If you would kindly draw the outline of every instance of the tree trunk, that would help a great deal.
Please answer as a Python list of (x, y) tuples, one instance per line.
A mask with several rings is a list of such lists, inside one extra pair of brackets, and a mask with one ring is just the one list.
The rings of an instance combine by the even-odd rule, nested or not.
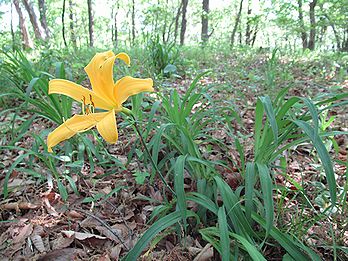
[(239, 45), (242, 45), (243, 39), (242, 30), (241, 25), (239, 25)]
[[(319, 27), (315, 28), (317, 29), (316, 38), (316, 44), (319, 43), (319, 44), (323, 44), (325, 34), (326, 34), (328, 27), (329, 26), (325, 24), (326, 22), (326, 20), (324, 16), (321, 16), (319, 19), (319, 23), (315, 23), (317, 24), (321, 24), (320, 29)], [(319, 31), (319, 36), (318, 33), (318, 29)]]
[(310, 50), (314, 50), (315, 49), (316, 31), (315, 11), (315, 8), (317, 4), (317, 0), (314, 0), (309, 4), (310, 8), (309, 12), (310, 20), (310, 34), (308, 43), (308, 47)]
[(208, 32), (208, 23), (209, 5), (209, 0), (203, 0), (202, 3), (202, 22), (201, 39), (204, 46), (207, 42), (209, 37)]
[(70, 27), (70, 34), (71, 40), (73, 44), (73, 46), (76, 50), (77, 47), (77, 43), (76, 36), (74, 29), (74, 21), (73, 8), (73, 4), (72, 0), (69, 0), (69, 11)]
[(13, 4), (14, 4), (19, 17), (19, 23), (21, 34), (23, 48), (32, 48), (32, 43), (29, 37), (29, 36), (25, 21), (25, 17), (24, 17), (21, 9), (18, 0), (13, 0)]
[(22, 0), (22, 2), (29, 15), (30, 20), (33, 27), (34, 33), (35, 34), (35, 38), (39, 40), (43, 40), (45, 39), (42, 34), (40, 30), (39, 24), (38, 24), (36, 15), (33, 8), (32, 3), (28, 3), (30, 2), (27, 0)]
[(239, 10), (237, 16), (235, 20), (235, 22), (234, 27), (232, 32), (231, 37), (230, 45), (233, 46), (235, 41), (235, 37), (237, 30), (240, 20), (242, 11), (243, 1), (243, 0), (240, 1)]
[(330, 17), (326, 14), (324, 14), (324, 15), (328, 21), (330, 26), (331, 26), (332, 30), (333, 30), (336, 41), (337, 49), (339, 50), (341, 47), (341, 42), (340, 37), (338, 33), (334, 23), (332, 21)]
[(132, 17), (131, 15), (132, 23), (132, 39), (131, 41), (133, 46), (135, 42), (135, 0), (132, 0)]
[(13, 5), (11, 2), (11, 19), (10, 28), (11, 32), (12, 44), (12, 49), (14, 52), (16, 43), (14, 28), (13, 27)]
[(251, 5), (251, 1), (249, 0), (248, 0), (247, 17), (247, 22), (245, 36), (245, 43), (246, 45), (250, 45), (251, 43), (251, 18), (250, 18), (252, 11)]
[[(170, 36), (173, 35), (172, 28), (176, 21), (177, 17), (177, 15), (173, 16), (171, 16), (171, 12), (170, 11), (170, 15), (165, 14), (165, 16), (162, 29), (162, 40), (164, 44), (167, 44), (170, 40)], [(166, 9), (164, 10), (169, 10), (169, 0), (166, 0), (164, 8)], [(175, 30), (174, 32), (174, 39), (175, 37)]]
[(117, 17), (119, 6), (119, 2), (117, 2), (116, 13), (115, 12), (114, 23), (114, 38), (115, 46), (117, 49), (118, 43), (118, 32), (117, 21)]
[(298, 0), (298, 5), (299, 19), (301, 34), (302, 43), (303, 49), (306, 49), (308, 47), (307, 36), (307, 35), (304, 23), (303, 15), (302, 4), (302, 0)]
[(113, 25), (114, 21), (114, 6), (112, 6), (111, 9), (111, 16), (110, 16), (112, 24), (111, 25), (111, 37), (113, 44), (114, 42), (114, 23)]
[(63, 0), (62, 15), (61, 14), (62, 24), (62, 33), (63, 41), (66, 48), (68, 46), (66, 41), (65, 32), (65, 12), (66, 0)]
[(176, 44), (178, 34), (179, 20), (180, 16), (182, 12), (182, 8), (183, 4), (181, 0), (178, 10), (177, 9), (177, 13), (175, 18), (175, 22), (174, 37), (174, 41)]
[[(167, 19), (168, 21), (167, 15), (165, 15), (163, 23), (162, 34), (162, 41), (165, 45), (166, 43), (166, 39), (165, 35), (166, 37), (167, 23), (168, 22)], [(165, 10), (166, 9), (168, 8), (168, 0), (166, 2)]]
[(40, 13), (40, 19), (39, 17), (40, 23), (41, 25), (44, 30), (46, 39), (50, 37), (50, 32), (48, 28), (46, 16), (46, 7), (45, 0), (38, 0), (39, 11)]
[[(175, 21), (176, 17), (174, 16), (175, 17), (171, 17), (170, 22), (168, 26), (166, 26), (167, 28), (166, 33), (167, 31), (166, 36), (164, 40), (164, 43), (168, 43), (170, 40), (171, 35), (173, 35), (172, 29), (173, 27), (174, 24), (175, 26)], [(175, 32), (174, 33), (175, 35)], [(175, 44), (175, 41), (174, 42)]]
[(342, 39), (340, 51), (348, 52), (348, 29), (346, 29), (343, 36), (343, 39)]
[(329, 26), (322, 26), (320, 30), (319, 37), (316, 38), (318, 39), (317, 42), (319, 42), (321, 44), (323, 44), (325, 34), (326, 34), (328, 27)]
[(251, 39), (251, 46), (254, 47), (255, 42), (257, 34), (259, 29), (258, 28), (258, 22), (255, 26), (255, 28), (253, 33), (253, 37)]
[(83, 39), (84, 39), (86, 43), (86, 46), (89, 46), (89, 25), (87, 20), (85, 19), (89, 17), (82, 16), (81, 19), (82, 24), (83, 32), (81, 31), (76, 35), (76, 39), (80, 44), (81, 46), (82, 40)]
[(180, 45), (184, 45), (185, 35), (187, 22), (186, 17), (187, 10), (188, 0), (182, 0), (182, 19), (180, 35)]
[(87, 0), (88, 10), (89, 26), (89, 46), (92, 47), (93, 47), (94, 43), (93, 34), (93, 28), (94, 24), (92, 10), (92, 0)]
[(115, 50), (118, 46), (118, 33), (117, 18), (119, 7), (119, 1), (116, 2), (115, 13), (113, 9), (111, 13), (111, 18), (113, 22), (112, 29), (112, 41), (115, 48)]

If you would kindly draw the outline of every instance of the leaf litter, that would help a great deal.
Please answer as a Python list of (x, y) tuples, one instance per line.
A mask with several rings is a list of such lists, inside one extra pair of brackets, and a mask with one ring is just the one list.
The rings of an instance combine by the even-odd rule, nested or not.
[[(80, 196), (70, 190), (68, 200), (64, 202), (56, 188), (55, 181), (38, 186), (37, 181), (24, 171), (15, 170), (11, 173), (8, 185), (10, 192), (10, 198), (0, 201), (1, 216), (0, 237), (0, 260), (16, 260), (28, 258), (38, 260), (118, 260), (134, 245), (138, 238), (146, 229), (152, 213), (158, 203), (163, 202), (162, 183), (155, 179), (154, 185), (139, 185), (134, 182), (133, 169), (147, 170), (135, 159), (127, 168), (114, 170), (113, 175), (105, 176), (106, 170), (98, 165), (92, 173), (88, 162), (84, 162), (80, 174), (72, 174)], [(199, 82), (204, 86), (217, 86), (220, 90), (212, 92), (213, 99), (225, 104), (227, 100), (233, 100), (241, 116), (243, 126), (232, 122), (235, 131), (245, 135), (243, 142), (246, 153), (246, 159), (251, 159), (253, 144), (251, 136), (246, 135), (252, 131), (254, 122), (253, 108), (256, 102), (255, 98), (264, 91), (261, 85), (254, 86), (248, 77), (243, 78), (234, 73), (226, 74), (226, 69), (218, 61), (217, 70), (221, 76), (206, 76)], [(294, 149), (288, 159), (286, 173), (276, 173), (276, 183), (289, 188), (291, 192), (285, 197), (282, 216), (284, 223), (293, 220), (296, 207), (296, 194), (299, 190), (298, 184), (305, 186), (310, 200), (314, 203), (315, 210), (320, 212), (320, 201), (316, 200), (319, 193), (307, 185), (321, 179), (317, 174), (312, 148), (304, 144)], [(166, 236), (156, 245), (144, 253), (140, 260), (192, 260), (201, 261), (214, 259), (213, 247), (198, 238), (192, 238), (189, 234), (185, 250), (179, 243), (176, 236)], [(226, 160), (230, 168), (216, 167), (233, 189), (239, 186), (242, 180), (238, 172), (241, 162), (233, 145), (233, 141), (227, 133), (226, 126), (220, 126), (208, 134), (226, 143), (227, 151), (211, 143), (214, 153), (206, 152), (207, 158), (212, 161)], [(312, 90), (316, 88), (320, 92), (327, 91), (318, 88), (315, 80), (294, 67), (292, 73), (296, 80), (289, 94), (302, 95), (313, 95)], [(331, 223), (322, 221), (310, 227), (304, 237), (313, 245), (332, 241), (329, 234), (323, 231), (330, 231)], [(109, 152), (117, 158), (125, 166), (128, 162), (127, 155), (131, 146), (137, 139), (134, 135), (120, 135), (119, 146), (109, 147)], [(16, 150), (8, 150), (0, 155), (3, 166), (0, 184), (3, 186), (6, 169), (24, 152)], [(337, 129), (347, 131), (348, 122), (347, 115), (341, 108), (336, 108), (335, 115), (339, 116), (334, 123)], [(347, 161), (347, 137), (341, 136), (336, 138), (339, 149), (336, 158), (343, 161)], [(191, 79), (184, 77), (171, 82), (172, 87), (184, 94), (187, 86), (191, 83)], [(261, 58), (247, 65), (245, 70), (253, 72), (257, 75), (265, 59)], [(344, 174), (347, 168), (340, 164), (335, 164), (338, 184), (344, 184)], [(29, 149), (34, 140), (29, 136), (25, 136), (15, 146)], [(42, 126), (51, 124), (35, 118), (31, 131), (38, 133), (42, 130)], [(105, 196), (115, 188), (115, 179), (119, 182), (118, 186), (124, 186), (121, 190), (106, 199), (93, 197), (98, 194)], [(186, 178), (185, 183), (187, 192), (196, 185)], [(342, 216), (341, 227), (334, 227), (334, 231), (342, 231), (347, 222)], [(11, 120), (12, 114), (1, 115), (3, 121)], [(239, 65), (232, 61), (228, 64), (230, 71)], [(310, 218), (313, 211), (308, 209), (302, 214)], [(142, 200), (145, 196), (154, 199), (152, 203)], [(32, 115), (24, 111), (21, 116), (26, 119)], [(348, 238), (347, 232), (343, 230), (343, 235), (336, 235), (341, 238)], [(327, 88), (337, 83), (325, 81)], [(91, 198), (90, 202), (82, 203), (87, 196)], [(347, 82), (343, 82), (343, 87), (347, 89)], [(343, 242), (348, 247), (348, 239)], [(39, 166), (37, 172), (43, 171)], [(326, 257), (325, 250), (321, 256)], [(233, 162), (225, 156), (229, 155)], [(98, 182), (90, 182), (93, 178)], [(16, 121), (17, 126), (22, 122)]]

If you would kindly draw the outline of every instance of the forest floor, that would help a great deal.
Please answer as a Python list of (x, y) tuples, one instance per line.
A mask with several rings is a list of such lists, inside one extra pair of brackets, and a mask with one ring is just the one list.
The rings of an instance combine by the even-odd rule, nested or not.
[[(32, 159), (35, 170), (47, 178), (48, 182), (41, 183), (30, 174), (25, 171), (11, 169), (11, 165), (23, 155), (23, 150), (12, 149), (1, 152), (0, 159), (4, 167), (0, 182), (2, 188), (6, 171), (12, 170), (8, 185), (10, 192), (8, 199), (0, 199), (1, 218), (0, 235), (0, 260), (117, 260), (127, 252), (149, 226), (150, 217), (156, 205), (163, 201), (163, 184), (160, 179), (155, 179), (153, 183), (137, 184), (133, 174), (138, 171), (149, 172), (146, 166), (134, 156), (125, 168), (97, 166), (91, 174), (89, 162), (84, 162), (81, 172), (69, 174), (77, 185), (76, 190), (68, 189), (68, 200), (63, 202), (54, 180), (40, 164), (38, 160)], [(251, 135), (253, 131), (255, 105), (257, 96), (274, 93), (279, 90), (270, 90), (264, 85), (265, 55), (260, 54), (251, 61), (240, 63), (233, 57), (216, 56), (212, 64), (216, 64), (211, 73), (200, 79), (200, 87), (209, 86), (212, 99), (219, 103), (229, 105), (232, 100), (237, 109), (243, 125), (232, 122), (235, 132), (245, 135), (243, 142), (248, 160), (253, 156)], [(301, 237), (307, 245), (318, 246), (315, 250), (326, 260), (331, 259), (333, 250), (327, 247), (335, 243), (348, 248), (348, 233), (343, 226), (348, 218), (346, 213), (336, 220), (322, 219), (315, 223), (311, 218), (313, 212), (300, 213), (297, 209), (298, 202), (295, 193), (297, 188), (279, 173), (275, 182), (294, 190), (294, 195), (289, 194), (281, 209), (277, 209), (277, 223), (282, 227), (289, 225), (292, 230), (302, 224)], [(279, 61), (278, 66), (282, 71), (276, 86), (291, 87), (288, 95), (307, 96), (313, 97), (333, 91), (348, 92), (348, 81), (335, 79), (335, 71), (322, 72), (325, 64), (304, 64), (300, 67), (288, 65), (288, 61)], [(185, 249), (180, 243), (178, 238), (173, 231), (168, 230), (142, 255), (141, 260), (219, 260), (211, 246), (205, 246), (200, 235), (188, 233)], [(288, 159), (286, 173), (290, 178), (309, 190), (316, 190), (315, 186), (307, 185), (317, 182), (326, 185), (322, 174), (318, 174), (319, 161), (314, 156), (313, 147), (307, 144), (302, 144), (291, 150)], [(234, 190), (241, 182), (240, 175), (230, 159), (240, 164), (232, 139), (225, 131), (226, 126), (213, 126), (210, 135), (224, 143), (226, 147), (222, 148), (214, 145), (206, 155), (207, 159), (214, 161), (222, 160), (230, 164), (230, 168), (219, 167), (218, 171)], [(128, 162), (127, 156), (136, 141), (136, 137), (129, 126), (119, 130), (119, 140), (116, 145), (109, 145), (106, 150), (124, 164)], [(32, 135), (54, 126), (49, 122), (40, 118), (35, 118), (28, 133), (14, 145), (23, 148), (31, 149), (34, 140)], [(183, 95), (193, 79), (193, 73), (180, 78), (173, 78), (161, 80), (156, 88), (166, 91), (175, 88)], [(348, 132), (348, 117), (344, 107), (337, 107), (330, 111), (330, 116), (336, 116), (331, 128)], [(331, 153), (333, 158), (343, 161), (347, 161), (347, 136), (335, 136), (339, 149), (336, 153)], [(276, 246), (268, 246), (262, 251), (268, 260), (280, 260), (282, 250)], [(338, 184), (341, 188), (346, 182), (346, 166), (336, 163), (334, 167)], [(311, 201), (317, 211), (325, 207), (318, 194), (313, 192)], [(190, 178), (185, 177), (185, 191), (194, 190), (195, 184)], [(0, 122), (12, 122), (12, 114), (2, 114)], [(28, 118), (32, 116), (29, 112), (21, 111), (18, 118)], [(332, 242), (332, 233), (336, 233), (343, 242)], [(203, 69), (207, 66), (202, 62), (199, 66)], [(93, 135), (89, 135), (91, 141), (96, 142)], [(63, 174), (66, 168), (62, 166), (60, 170)]]

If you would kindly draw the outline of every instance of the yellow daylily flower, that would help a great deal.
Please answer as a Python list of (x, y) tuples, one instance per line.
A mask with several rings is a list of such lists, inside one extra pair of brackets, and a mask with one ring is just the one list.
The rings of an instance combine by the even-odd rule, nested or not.
[[(47, 140), (48, 152), (52, 152), (52, 147), (63, 141), (72, 137), (77, 133), (87, 131), (95, 126), (102, 137), (109, 143), (116, 143), (118, 136), (115, 113), (128, 110), (121, 106), (130, 96), (146, 91), (150, 92), (154, 91), (152, 78), (140, 79), (127, 76), (122, 78), (115, 83), (113, 77), (113, 66), (116, 59), (122, 59), (128, 66), (130, 63), (130, 57), (125, 53), (120, 53), (116, 55), (111, 51), (101, 53), (97, 53), (85, 68), (85, 70), (90, 80), (92, 87), (92, 91), (70, 81), (61, 79), (54, 79), (49, 82), (49, 94), (63, 94), (72, 98), (82, 104), (83, 115), (75, 115), (66, 121), (49, 134)], [(94, 108), (99, 108), (107, 111), (105, 112), (94, 112)]]

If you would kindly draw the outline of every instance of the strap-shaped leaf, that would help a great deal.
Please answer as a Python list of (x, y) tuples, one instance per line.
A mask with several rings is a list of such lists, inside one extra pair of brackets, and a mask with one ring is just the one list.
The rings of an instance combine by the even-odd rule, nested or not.
[[(155, 236), (162, 231), (180, 221), (182, 217), (180, 212), (173, 212), (155, 222), (146, 231), (137, 242), (135, 245), (124, 258), (125, 261), (131, 261), (138, 260), (138, 258), (142, 252)], [(194, 213), (190, 211), (187, 212), (187, 217), (191, 217), (194, 216)]]
[(272, 198), (273, 192), (273, 185), (272, 180), (268, 166), (264, 164), (257, 163), (258, 172), (260, 180), (262, 193), (263, 201), (265, 210), (266, 226), (266, 237), (267, 237), (273, 225), (274, 215), (274, 209), (273, 196)]
[(336, 195), (336, 182), (332, 164), (329, 153), (328, 152), (322, 140), (315, 130), (306, 122), (299, 120), (297, 120), (293, 122), (300, 127), (306, 134), (311, 140), (313, 144), (316, 149), (325, 171), (330, 193), (332, 205), (334, 206), (336, 203), (337, 196)]
[(230, 243), (228, 227), (225, 210), (224, 207), (220, 207), (218, 211), (218, 223), (219, 225), (220, 237), (221, 253), (222, 261), (229, 261), (230, 259)]

